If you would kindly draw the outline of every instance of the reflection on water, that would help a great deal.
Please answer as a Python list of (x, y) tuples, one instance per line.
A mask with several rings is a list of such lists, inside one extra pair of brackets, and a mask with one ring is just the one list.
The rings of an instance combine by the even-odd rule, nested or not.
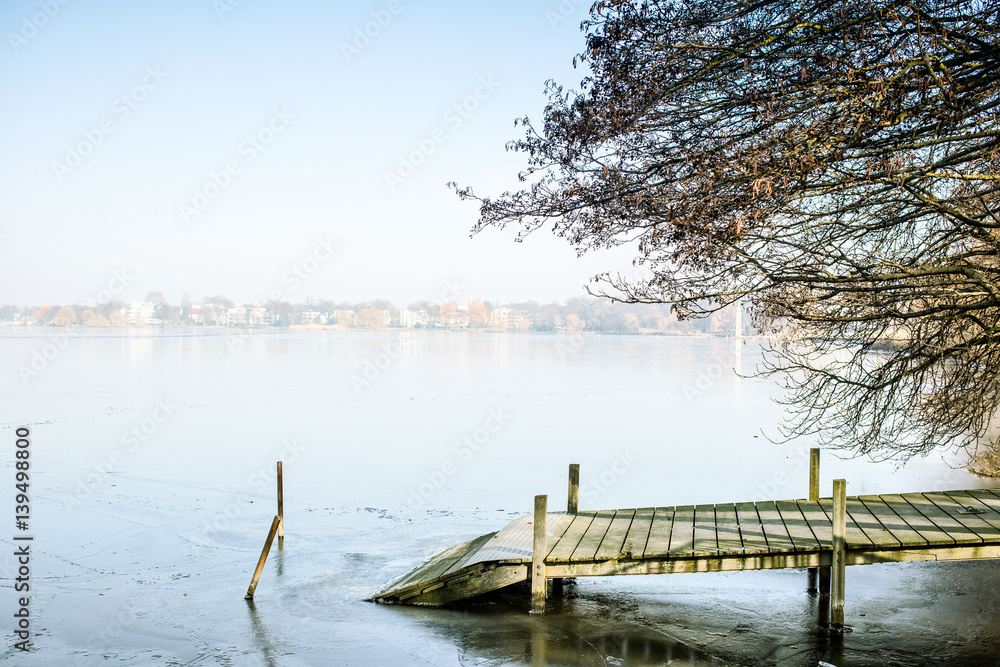
[[(571, 627), (562, 619), (547, 619), (537, 618), (530, 629), (530, 657), (532, 666), (541, 665), (601, 665), (613, 662), (639, 666), (648, 665), (681, 664), (696, 666), (722, 664), (721, 662), (695, 649), (627, 622), (621, 628), (591, 627), (587, 624), (573, 623)], [(511, 654), (518, 655), (514, 650), (508, 650)]]
[(654, 630), (635, 624), (635, 618), (625, 614), (594, 614), (587, 610), (575, 608), (572, 603), (553, 598), (545, 615), (528, 615), (524, 603), (519, 604), (508, 596), (494, 596), (491, 602), (471, 605), (463, 609), (414, 610), (403, 607), (393, 609), (395, 613), (420, 617), (427, 632), (438, 635), (459, 645), (463, 653), (493, 659), (505, 657), (503, 664), (540, 665), (597, 665), (622, 664), (642, 666), (671, 664), (701, 667), (725, 664), (717, 658)]
[(271, 638), (263, 622), (262, 621), (252, 598), (246, 600), (254, 642), (258, 649), (258, 655), (262, 657), (264, 665), (268, 667), (278, 667), (279, 663), (275, 657), (275, 648)]

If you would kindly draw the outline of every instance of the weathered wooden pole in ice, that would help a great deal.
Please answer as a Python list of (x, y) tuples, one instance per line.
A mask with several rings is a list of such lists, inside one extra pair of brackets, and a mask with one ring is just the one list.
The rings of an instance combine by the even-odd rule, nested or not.
[(547, 517), (547, 495), (536, 495), (534, 504), (533, 533), (532, 567), (531, 576), (531, 614), (543, 614), (545, 609), (546, 587), (545, 565), (546, 547)]
[(843, 629), (844, 621), (846, 552), (845, 547), (846, 523), (846, 480), (838, 479), (833, 481), (833, 546), (831, 576), (831, 628), (838, 631)]
[(279, 547), (282, 543), (284, 538), (283, 521), (283, 485), (282, 462), (278, 460), (277, 465), (277, 514), (279, 521), (278, 531)]
[(567, 514), (577, 514), (579, 507), (579, 464), (570, 464), (568, 478), (568, 491)]
[(250, 585), (244, 599), (252, 599), (261, 575), (271, 546), (280, 524), (280, 518), (276, 515), (273, 520), (264, 546), (251, 581)]

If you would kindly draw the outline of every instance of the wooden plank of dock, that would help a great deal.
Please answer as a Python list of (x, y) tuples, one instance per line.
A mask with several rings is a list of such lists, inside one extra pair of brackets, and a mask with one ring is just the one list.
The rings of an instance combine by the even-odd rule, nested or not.
[(694, 545), (694, 528), (695, 506), (683, 506), (675, 508), (670, 545), (668, 553), (674, 556), (690, 556)]
[(596, 516), (597, 512), (579, 512), (573, 519), (562, 539), (551, 545), (547, 561), (557, 563), (568, 562), (580, 540), (589, 529)]
[(925, 538), (914, 529), (887, 504), (877, 495), (858, 496), (858, 500), (871, 515), (877, 519), (884, 529), (890, 533), (898, 544), (918, 543)]
[(715, 510), (714, 505), (697, 505), (695, 509), (692, 551), (693, 556), (712, 556), (718, 553), (718, 545)]
[(969, 492), (952, 491), (947, 493), (948, 497), (961, 506), (962, 509), (957, 511), (979, 510), (979, 517), (995, 528), (1000, 529), (1000, 499), (996, 499), (998, 502), (995, 508)]
[(921, 495), (936, 506), (942, 512), (952, 517), (959, 523), (975, 533), (982, 541), (991, 541), (1000, 538), (1000, 533), (994, 525), (978, 514), (965, 512), (966, 507), (953, 499), (950, 495), (943, 492), (929, 492)]
[(593, 557), (597, 560), (606, 560), (619, 557), (623, 550), (623, 546), (635, 514), (635, 510), (617, 510), (601, 543)]
[(768, 552), (772, 553), (781, 552), (793, 552), (795, 548), (775, 503), (771, 501), (756, 503), (756, 507), (768, 546)]
[(876, 516), (871, 513), (865, 504), (857, 498), (848, 498), (847, 503), (847, 511), (851, 521), (861, 530), (872, 544), (876, 546), (890, 548), (900, 546), (900, 541), (895, 538), (891, 532), (886, 529)]
[(636, 510), (621, 550), (622, 557), (630, 558), (641, 558), (644, 551), (651, 531), (655, 508), (641, 508)]
[[(480, 552), (473, 555), (469, 562), (479, 562), (495, 560), (501, 562), (522, 562), (526, 559), (531, 560), (533, 533), (533, 516), (525, 516), (513, 521), (496, 533), (487, 543), (483, 545)], [(553, 544), (557, 543), (571, 523), (574, 517), (564, 513), (549, 513), (547, 522), (547, 544)]]
[(642, 558), (647, 559), (665, 556), (669, 551), (669, 544), (672, 533), (674, 511), (674, 507), (657, 507), (655, 511), (646, 545), (642, 553)]
[(595, 555), (610, 527), (616, 513), (615, 510), (597, 512), (592, 522), (576, 546), (570, 559), (572, 561), (589, 561), (594, 560)]
[(806, 522), (817, 541), (820, 549), (828, 550), (832, 548), (832, 525), (818, 500), (813, 501), (807, 500), (797, 500), (796, 503)]
[(734, 504), (715, 505), (715, 512), (717, 524), (718, 542), (719, 551), (725, 553), (743, 553), (743, 546), (736, 508)]
[(792, 500), (776, 501), (775, 504), (795, 551), (818, 551), (821, 547), (816, 537), (802, 513), (796, 501)]
[(949, 495), (959, 494), (965, 496), (974, 498), (985, 506), (996, 512), (1000, 513), (1000, 496), (987, 489), (973, 489), (973, 490), (949, 492)]
[(902, 494), (902, 498), (923, 516), (932, 522), (938, 529), (953, 539), (956, 544), (978, 543), (983, 541), (975, 532), (942, 510), (925, 496), (919, 493)]
[[(940, 528), (911, 505), (900, 495), (894, 494), (883, 494), (878, 497), (900, 517), (911, 531), (917, 532), (925, 543), (930, 546), (950, 544), (955, 544), (955, 540), (947, 533), (940, 530)], [(920, 541), (915, 539), (914, 544)]]
[(739, 529), (742, 537), (742, 551), (747, 554), (768, 553), (768, 545), (755, 505), (751, 503), (736, 503), (735, 508), (737, 513)]

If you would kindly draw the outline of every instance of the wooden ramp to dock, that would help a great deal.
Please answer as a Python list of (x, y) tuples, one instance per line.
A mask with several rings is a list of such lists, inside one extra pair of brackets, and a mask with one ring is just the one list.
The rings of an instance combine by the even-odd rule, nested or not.
[[(814, 501), (802, 500), (591, 511), (547, 514), (545, 578), (822, 567), (830, 566), (833, 549), (831, 497)], [(923, 560), (961, 560), (1000, 557), (1000, 491), (980, 490), (875, 495), (846, 497), (846, 565)], [(380, 602), (439, 605), (475, 596), (528, 579), (532, 563), (533, 516), (524, 516), (513, 521), (501, 530), (441, 551), (413, 571), (390, 584), (374, 598)]]
[(1000, 490), (982, 489), (875, 495), (846, 496), (846, 481), (834, 480), (834, 496), (819, 499), (819, 449), (811, 451), (809, 499), (590, 511), (577, 511), (579, 466), (570, 466), (568, 512), (547, 512), (547, 496), (535, 496), (535, 514), (518, 518), (500, 530), (441, 551), (373, 597), (378, 602), (436, 606), (462, 600), (528, 580), (532, 581), (532, 612), (543, 612), (548, 580), (589, 576), (707, 572), (792, 568), (818, 568), (820, 593), (831, 597), (830, 624), (835, 630), (844, 627), (844, 566), (892, 562), (1000, 559)]

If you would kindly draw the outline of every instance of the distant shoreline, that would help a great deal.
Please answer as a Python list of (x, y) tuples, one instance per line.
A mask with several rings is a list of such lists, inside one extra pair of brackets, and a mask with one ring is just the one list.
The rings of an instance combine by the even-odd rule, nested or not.
[(649, 330), (641, 330), (637, 332), (627, 332), (548, 330), (504, 330), (485, 328), (419, 328), (391, 327), (366, 329), (357, 327), (345, 328), (334, 325), (312, 324), (298, 324), (286, 326), (246, 327), (215, 325), (134, 325), (124, 326), (31, 324), (0, 322), (0, 328), (32, 329), (79, 333), (84, 331), (105, 332), (202, 331), (223, 334), (228, 332), (242, 334), (321, 331), (371, 333), (436, 333), (453, 334), (458, 333), (519, 335), (622, 336), (647, 336), (677, 338), (706, 338), (752, 340), (765, 340), (772, 337), (767, 335), (749, 334), (737, 337), (727, 332), (677, 332)]

